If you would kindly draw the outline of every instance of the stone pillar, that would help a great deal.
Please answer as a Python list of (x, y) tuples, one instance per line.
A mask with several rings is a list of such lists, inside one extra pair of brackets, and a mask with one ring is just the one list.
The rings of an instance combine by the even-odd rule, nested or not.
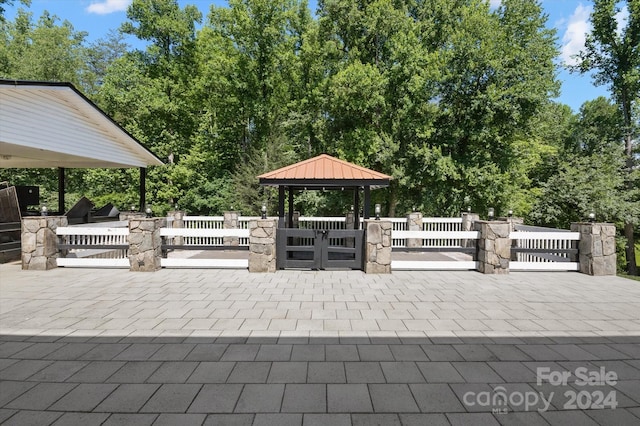
[(57, 244), (57, 237), (55, 232), (58, 226), (63, 227), (68, 225), (67, 216), (35, 216), (31, 217), (23, 217), (21, 231), (21, 248), (22, 270), (49, 270), (57, 267), (56, 258), (60, 256)]
[[(474, 231), (474, 222), (479, 220), (479, 214), (464, 212), (461, 214), (462, 218), (462, 231)], [(461, 243), (463, 247), (474, 247), (477, 241), (470, 239), (464, 239)]]
[(350, 211), (346, 213), (345, 218), (345, 229), (349, 230), (353, 230), (355, 225), (355, 212), (351, 211)]
[(505, 221), (478, 221), (474, 221), (474, 229), (480, 232), (478, 243), (477, 258), (479, 271), (486, 274), (507, 274), (509, 271), (509, 264), (511, 253), (511, 241), (509, 237), (511, 228), (511, 224)]
[(391, 221), (367, 219), (364, 221), (365, 237), (364, 269), (365, 273), (369, 273), (382, 274), (391, 273), (391, 243), (392, 225)]
[(146, 213), (140, 212), (120, 212), (119, 215), (119, 220), (122, 221), (127, 221), (133, 219), (146, 218)]
[(510, 228), (512, 232), (516, 230), (516, 228), (515, 230), (516, 225), (523, 225), (524, 223), (524, 219), (519, 217), (500, 217), (499, 216), (498, 221), (505, 221), (509, 223), (510, 224)]
[[(173, 218), (171, 228), (184, 228), (184, 221), (183, 219), (186, 214), (186, 211), (173, 210), (168, 212), (167, 213), (167, 218)], [(184, 237), (180, 236), (175, 236), (177, 237), (173, 237), (173, 245), (183, 245), (184, 241)]]
[[(355, 228), (355, 212), (351, 211), (350, 211), (346, 213), (345, 218), (345, 230), (354, 230)], [(355, 247), (355, 239), (351, 237), (348, 237), (344, 239), (344, 246), (347, 247)]]
[(288, 211), (286, 214), (285, 218), (285, 222), (286, 228), (299, 228), (299, 224), (300, 212), (298, 211), (294, 211), (293, 214), (292, 220), (292, 224), (288, 224), (289, 218)]
[[(239, 212), (235, 211), (228, 211), (223, 214), (224, 219), (223, 224), (223, 229), (239, 229)], [(223, 246), (239, 246), (239, 237), (225, 236), (223, 239)]]
[(277, 219), (259, 219), (249, 221), (250, 237), (249, 272), (268, 272), (272, 273), (276, 271), (276, 239)]
[(571, 231), (580, 233), (580, 239), (578, 244), (579, 254), (580, 272), (586, 274), (598, 276), (609, 275), (616, 275), (616, 260), (615, 225), (607, 223), (595, 223), (581, 222), (581, 223), (571, 223)]
[[(423, 216), (421, 212), (412, 212), (407, 215), (407, 231), (423, 231), (423, 225), (422, 220)], [(406, 247), (411, 248), (422, 247), (422, 239), (411, 238), (406, 240)]]
[(130, 271), (152, 272), (160, 269), (162, 253), (161, 249), (162, 239), (160, 235), (160, 228), (166, 226), (166, 218), (148, 218), (131, 218), (129, 221), (129, 234), (128, 238)]

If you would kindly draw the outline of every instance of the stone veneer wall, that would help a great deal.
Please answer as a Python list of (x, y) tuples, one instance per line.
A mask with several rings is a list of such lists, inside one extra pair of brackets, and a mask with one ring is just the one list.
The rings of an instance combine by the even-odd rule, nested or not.
[(122, 221), (127, 221), (131, 219), (147, 218), (146, 217), (146, 213), (140, 212), (120, 212), (119, 215), (119, 220)]
[(366, 219), (364, 224), (365, 230), (365, 238), (364, 269), (365, 273), (374, 273), (378, 274), (391, 273), (391, 245), (392, 223), (389, 221)]
[(35, 217), (22, 217), (21, 248), (22, 270), (49, 270), (57, 267), (56, 259), (59, 255), (56, 232), (57, 227), (64, 227), (68, 225), (67, 216), (39, 216)]
[(152, 272), (160, 269), (162, 253), (161, 248), (162, 240), (159, 229), (166, 226), (166, 218), (131, 218), (129, 221), (129, 237), (128, 235), (130, 271)]
[(580, 239), (578, 247), (579, 253), (580, 272), (586, 274), (599, 276), (616, 274), (616, 249), (615, 236), (616, 232), (615, 225), (606, 223), (592, 223), (582, 222), (582, 223), (571, 223), (571, 231), (580, 233)]
[[(235, 211), (228, 211), (223, 213), (223, 229), (239, 229), (239, 212)], [(231, 236), (224, 236), (223, 239), (223, 246), (239, 246), (239, 237)]]
[(509, 271), (509, 263), (511, 255), (511, 241), (509, 237), (511, 229), (511, 224), (504, 221), (474, 221), (475, 230), (480, 232), (478, 243), (477, 258), (479, 272), (487, 274), (507, 274)]
[(259, 219), (257, 220), (251, 220), (249, 224), (250, 234), (249, 272), (276, 272), (276, 239), (277, 219)]
[[(423, 231), (423, 224), (422, 222), (423, 216), (421, 212), (412, 212), (407, 215), (407, 231)], [(422, 247), (422, 239), (416, 238), (410, 238), (406, 240), (406, 247), (411, 248)]]
[[(185, 211), (174, 210), (167, 212), (167, 218), (173, 218), (172, 224), (172, 228), (184, 228), (184, 217), (187, 213)], [(184, 245), (184, 237), (180, 236), (175, 236), (177, 237), (173, 237), (173, 245)]]
[[(462, 231), (474, 231), (474, 223), (479, 220), (479, 215), (476, 213), (464, 212), (461, 214), (462, 220)], [(470, 239), (465, 239), (461, 240), (462, 247), (474, 247), (476, 244), (476, 240)]]

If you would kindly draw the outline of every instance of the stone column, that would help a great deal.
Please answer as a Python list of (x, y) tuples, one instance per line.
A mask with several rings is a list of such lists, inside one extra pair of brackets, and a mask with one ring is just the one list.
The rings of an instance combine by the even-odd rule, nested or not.
[(511, 224), (505, 221), (474, 221), (474, 229), (480, 232), (478, 243), (477, 258), (479, 271), (486, 274), (507, 274), (509, 271), (509, 267), (511, 243), (509, 236), (511, 228)]
[(146, 218), (146, 213), (140, 212), (120, 212), (119, 215), (119, 220), (122, 221), (127, 221), (133, 219)]
[(49, 270), (57, 267), (56, 258), (60, 256), (57, 244), (57, 237), (55, 232), (58, 227), (63, 227), (68, 225), (67, 216), (36, 216), (32, 217), (23, 217), (21, 231), (21, 248), (22, 270)]
[[(223, 224), (223, 229), (239, 229), (239, 212), (235, 211), (228, 211), (223, 214), (224, 219)], [(223, 246), (239, 246), (239, 237), (225, 236), (223, 239)]]
[[(346, 213), (345, 218), (345, 230), (354, 230), (355, 228), (355, 212), (351, 211), (350, 211)], [(344, 239), (344, 246), (347, 247), (354, 247), (355, 241), (355, 239), (351, 237), (348, 237)]]
[(345, 229), (349, 230), (353, 230), (355, 225), (355, 213), (352, 211), (350, 211), (346, 213), (345, 218)]
[[(479, 220), (479, 215), (476, 213), (471, 213), (464, 212), (461, 214), (462, 218), (462, 231), (474, 231), (474, 222)], [(474, 247), (477, 241), (473, 240), (465, 239), (461, 241), (462, 247)]]
[(276, 271), (276, 239), (277, 219), (259, 219), (249, 221), (250, 235), (249, 272), (268, 272), (272, 273)]
[(128, 238), (130, 271), (152, 272), (161, 269), (161, 259), (162, 255), (161, 246), (162, 240), (160, 234), (160, 228), (166, 226), (166, 218), (131, 218), (129, 221), (129, 234)]
[(384, 274), (391, 273), (391, 245), (392, 223), (389, 221), (368, 219), (364, 221), (365, 235), (364, 271), (367, 273)]
[[(496, 220), (501, 221), (506, 221), (510, 226), (510, 232), (516, 232), (516, 225), (520, 225), (524, 224), (524, 219), (519, 217), (510, 217), (500, 217)], [(514, 239), (511, 243), (511, 248), (518, 248), (518, 240)], [(517, 253), (513, 253), (510, 257), (511, 261), (517, 261)]]
[(511, 232), (515, 231), (516, 229), (515, 230), (516, 225), (520, 225), (524, 224), (524, 219), (519, 217), (500, 217), (499, 216), (498, 221), (505, 221), (509, 223), (510, 225)]
[[(167, 218), (172, 218), (172, 228), (184, 228), (184, 221), (183, 219), (186, 214), (186, 211), (173, 210), (168, 212), (167, 213)], [(175, 236), (177, 237), (173, 237), (173, 245), (183, 245), (184, 241), (184, 237), (180, 236)]]
[(571, 224), (571, 231), (580, 233), (580, 239), (578, 244), (579, 254), (580, 272), (586, 274), (598, 276), (609, 275), (616, 275), (616, 260), (615, 225), (607, 223), (595, 223), (581, 222)]
[[(422, 222), (423, 216), (421, 212), (412, 212), (407, 215), (407, 231), (423, 231), (423, 224)], [(422, 247), (422, 239), (411, 238), (406, 240), (406, 247), (411, 248)]]

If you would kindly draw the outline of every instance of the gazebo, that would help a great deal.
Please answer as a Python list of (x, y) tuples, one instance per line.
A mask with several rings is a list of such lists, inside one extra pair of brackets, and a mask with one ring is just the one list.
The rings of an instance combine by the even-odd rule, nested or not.
[[(363, 215), (366, 220), (370, 215), (370, 190), (389, 186), (391, 177), (385, 174), (368, 169), (333, 157), (326, 154), (324, 154), (258, 176), (260, 185), (278, 187), (278, 197), (279, 227), (284, 227), (285, 211), (285, 193), (288, 192), (288, 224), (293, 222), (294, 190), (309, 190), (336, 189), (353, 191), (354, 201), (354, 207), (359, 205), (360, 190), (364, 193), (364, 202)], [(355, 223), (359, 224), (358, 208), (355, 208)]]
[(146, 202), (145, 191), (146, 166), (163, 165), (162, 161), (119, 125), (70, 83), (0, 80), (0, 168), (58, 168), (59, 214), (64, 213), (65, 168), (121, 168), (138, 167), (140, 171), (140, 207), (142, 211)]
[[(364, 192), (364, 218), (368, 220), (370, 213), (370, 190), (388, 186), (391, 178), (390, 176), (323, 154), (316, 157), (258, 176), (261, 185), (278, 187), (278, 229), (276, 235), (277, 265), (278, 269), (293, 268), (327, 269), (335, 268), (363, 269), (363, 256), (364, 230), (359, 229), (358, 207), (354, 212), (354, 229), (293, 229), (294, 190), (353, 190), (354, 206), (359, 206), (360, 191)], [(285, 223), (285, 195), (288, 191), (288, 221)]]

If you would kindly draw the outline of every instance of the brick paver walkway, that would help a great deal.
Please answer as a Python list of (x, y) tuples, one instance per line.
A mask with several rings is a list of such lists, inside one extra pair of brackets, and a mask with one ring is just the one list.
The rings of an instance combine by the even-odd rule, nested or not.
[[(195, 270), (164, 270), (154, 273), (130, 273), (126, 271), (62, 269), (44, 272), (24, 272), (13, 264), (0, 267), (0, 420), (3, 424), (262, 425), (476, 425), (491, 424), (640, 425), (640, 284), (615, 277), (590, 277), (574, 273), (513, 273), (508, 276), (487, 276), (474, 272), (395, 272), (389, 276), (368, 276), (358, 272), (279, 272), (275, 274), (249, 274), (245, 271)], [(561, 373), (570, 374), (565, 384), (552, 383)], [(602, 372), (609, 383), (596, 382)], [(580, 385), (589, 376), (592, 385)], [(604, 409), (591, 406), (598, 401)]]

